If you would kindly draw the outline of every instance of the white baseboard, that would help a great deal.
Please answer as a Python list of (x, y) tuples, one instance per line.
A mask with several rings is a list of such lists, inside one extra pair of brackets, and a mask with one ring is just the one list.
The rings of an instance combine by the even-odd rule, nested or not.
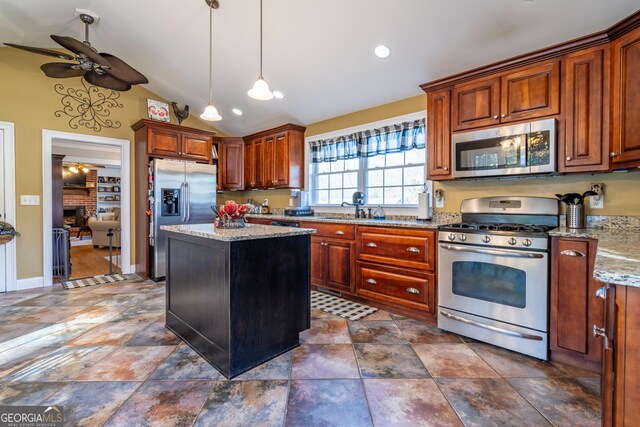
[(41, 277), (35, 277), (23, 279), (19, 279), (17, 282), (17, 291), (23, 290), (44, 287), (44, 279), (41, 275)]

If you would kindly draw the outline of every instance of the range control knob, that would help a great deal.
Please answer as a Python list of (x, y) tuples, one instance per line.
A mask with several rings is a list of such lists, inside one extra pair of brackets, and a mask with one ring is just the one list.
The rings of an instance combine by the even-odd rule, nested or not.
[(455, 236), (453, 233), (451, 233), (448, 235), (448, 239), (451, 241), (454, 241), (456, 237)]
[(508, 244), (513, 246), (517, 244), (517, 240), (515, 238), (511, 238), (508, 240)]
[(490, 237), (485, 235), (482, 239), (483, 242), (485, 243), (489, 243), (491, 239), (490, 238)]
[(522, 243), (523, 245), (527, 247), (531, 246), (532, 242), (530, 239), (525, 239)]
[(467, 240), (467, 236), (465, 234), (461, 234), (458, 236), (459, 240), (463, 242)]

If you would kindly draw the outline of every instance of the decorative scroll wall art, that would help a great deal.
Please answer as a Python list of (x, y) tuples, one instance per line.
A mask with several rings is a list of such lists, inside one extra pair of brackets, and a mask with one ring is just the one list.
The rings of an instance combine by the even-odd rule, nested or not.
[(113, 120), (109, 118), (113, 109), (118, 109), (123, 108), (123, 104), (119, 103), (120, 94), (118, 91), (101, 88), (88, 84), (81, 78), (82, 88), (66, 88), (60, 84), (56, 84), (54, 87), (55, 92), (62, 96), (61, 101), (62, 109), (54, 112), (55, 117), (61, 117), (65, 116), (69, 117), (69, 126), (73, 129), (77, 129), (80, 127), (85, 127), (99, 133), (104, 128), (112, 128), (116, 129), (121, 127), (121, 122)]

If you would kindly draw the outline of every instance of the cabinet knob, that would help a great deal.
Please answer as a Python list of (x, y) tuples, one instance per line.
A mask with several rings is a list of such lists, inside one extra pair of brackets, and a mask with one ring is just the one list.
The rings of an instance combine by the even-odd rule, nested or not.
[(334, 233), (337, 235), (343, 235), (345, 234), (344, 231), (340, 230), (339, 230)]
[(504, 118), (506, 117), (506, 114), (502, 114), (501, 117)]
[(377, 248), (377, 244), (372, 242), (370, 242), (365, 245), (368, 247), (373, 248)]
[(498, 119), (499, 117), (500, 116), (497, 115), (493, 116), (493, 119)]
[(618, 154), (615, 152), (611, 152), (610, 155), (610, 157), (614, 157)]
[(420, 294), (420, 291), (418, 289), (411, 287), (409, 288), (407, 288), (406, 291), (411, 294)]
[(416, 253), (420, 253), (420, 249), (416, 247), (409, 247), (405, 250), (407, 250), (407, 252)]
[(375, 285), (377, 284), (377, 281), (373, 279), (369, 278), (371, 279), (367, 279), (366, 282), (370, 284)]
[(328, 246), (328, 243), (324, 242), (322, 242), (321, 245), (324, 246)]
[(593, 326), (593, 336), (596, 337), (604, 337), (606, 336), (606, 332), (605, 328), (601, 327), (598, 327), (595, 323)]
[(597, 289), (595, 293), (595, 296), (604, 300), (606, 300), (607, 291), (606, 287), (601, 287)]
[(569, 250), (564, 250), (560, 252), (561, 255), (575, 257), (585, 257), (585, 254), (579, 251)]
[(572, 160), (573, 159), (569, 156), (567, 156), (566, 159), (568, 161)]
[(442, 168), (446, 171), (450, 169), (446, 166)]

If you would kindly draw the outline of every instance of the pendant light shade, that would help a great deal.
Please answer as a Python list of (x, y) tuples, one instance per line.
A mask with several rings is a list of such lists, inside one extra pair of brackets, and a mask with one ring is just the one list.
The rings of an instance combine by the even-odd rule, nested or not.
[(208, 105), (200, 116), (201, 119), (208, 121), (218, 121), (222, 119), (217, 110), (213, 105)]
[(214, 5), (217, 9), (217, 3), (212, 0), (209, 1), (205, 0), (209, 7), (210, 14), (209, 25), (210, 30), (209, 35), (209, 95), (208, 104), (204, 111), (200, 116), (201, 120), (212, 121), (218, 121), (222, 119), (216, 108), (212, 104), (212, 37), (212, 12)]
[(273, 93), (271, 92), (267, 83), (261, 76), (255, 82), (252, 88), (248, 91), (248, 95), (252, 98), (258, 100), (271, 100), (273, 97)]
[(263, 22), (263, 2), (264, 1), (260, 0), (260, 73), (252, 88), (247, 92), (250, 97), (257, 100), (271, 100), (273, 97), (273, 93), (271, 92), (267, 83), (264, 79), (262, 74), (263, 64), (263, 28), (262, 30)]

